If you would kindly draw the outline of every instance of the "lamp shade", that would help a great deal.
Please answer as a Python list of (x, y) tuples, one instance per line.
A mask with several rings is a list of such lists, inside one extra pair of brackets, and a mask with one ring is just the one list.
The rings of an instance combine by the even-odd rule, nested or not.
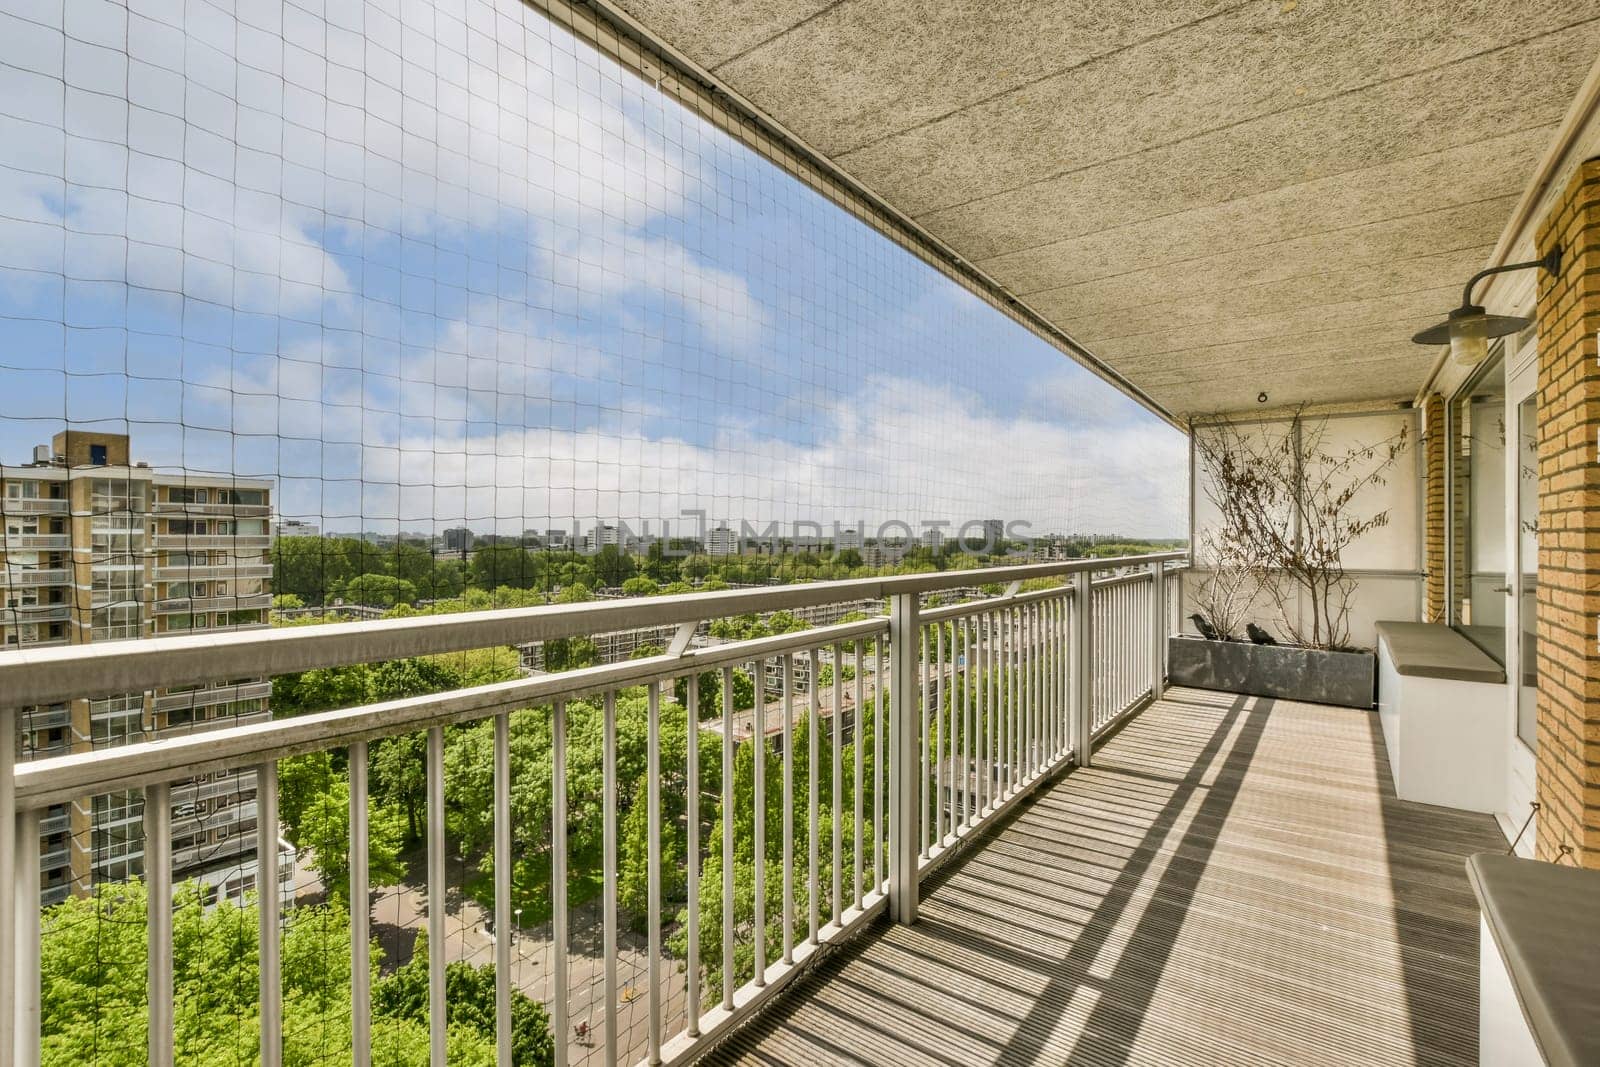
[(1450, 345), (1452, 362), (1467, 367), (1475, 366), (1487, 358), (1489, 339), (1516, 333), (1525, 328), (1532, 320), (1523, 317), (1490, 315), (1480, 306), (1467, 304), (1451, 312), (1446, 321), (1413, 336), (1414, 343), (1429, 345)]

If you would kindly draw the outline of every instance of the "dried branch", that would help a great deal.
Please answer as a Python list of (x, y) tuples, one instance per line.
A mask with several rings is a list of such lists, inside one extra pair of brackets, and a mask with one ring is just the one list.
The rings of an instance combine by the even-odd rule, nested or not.
[[(1255, 589), (1273, 603), (1281, 629), (1292, 641), (1313, 648), (1347, 647), (1354, 582), (1346, 573), (1342, 555), (1350, 546), (1390, 521), (1387, 509), (1362, 515), (1353, 506), (1364, 491), (1383, 484), (1409, 443), (1407, 428), (1385, 441), (1337, 450), (1327, 446), (1328, 419), (1308, 422), (1298, 409), (1285, 425), (1247, 433), (1237, 424), (1220, 417), (1196, 428), (1193, 438), (1206, 475), (1205, 490), (1223, 518), (1215, 539), (1256, 575)], [(1303, 596), (1307, 609), (1303, 615), (1299, 601)]]

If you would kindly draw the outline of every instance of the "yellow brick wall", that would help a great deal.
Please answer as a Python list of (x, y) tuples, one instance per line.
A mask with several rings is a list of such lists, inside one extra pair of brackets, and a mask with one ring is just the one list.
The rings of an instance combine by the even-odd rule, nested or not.
[(1558, 204), (1542, 224), (1536, 240), (1541, 255), (1558, 243), (1565, 252), (1559, 277), (1542, 274), (1538, 284), (1538, 339), (1539, 589), (1537, 607), (1539, 654), (1537, 793), (1541, 805), (1537, 854), (1550, 861), (1570, 857), (1587, 866), (1600, 867), (1600, 636), (1600, 468), (1596, 453), (1600, 419), (1600, 366), (1597, 362), (1596, 332), (1600, 330), (1600, 160), (1590, 160), (1579, 168)]
[(1424, 544), (1425, 570), (1423, 620), (1429, 622), (1442, 622), (1445, 618), (1446, 577), (1446, 518), (1445, 467), (1446, 444), (1445, 429), (1445, 403), (1442, 394), (1435, 392), (1428, 397), (1423, 408), (1424, 479)]

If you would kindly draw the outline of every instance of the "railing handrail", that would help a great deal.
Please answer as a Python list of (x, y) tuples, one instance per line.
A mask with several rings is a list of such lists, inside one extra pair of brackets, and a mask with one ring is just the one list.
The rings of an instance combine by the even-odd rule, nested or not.
[(88, 697), (204, 682), (224, 673), (231, 677), (263, 676), (587, 635), (605, 631), (669, 625), (861, 599), (1062, 576), (1108, 569), (1188, 560), (1188, 550), (1161, 553), (786, 585), (754, 590), (744, 589), (327, 624), (311, 627), (272, 628), (21, 651), (0, 656), (0, 702), (15, 707), (51, 702), (62, 692)]
[(170, 781), (176, 775), (214, 774), (247, 769), (263, 763), (440, 726), (482, 719), (500, 713), (621, 688), (674, 679), (725, 665), (741, 664), (823, 645), (878, 638), (888, 632), (887, 615), (868, 619), (632, 660), (287, 718), (220, 728), (17, 764), (13, 781), (18, 812), (79, 798)]

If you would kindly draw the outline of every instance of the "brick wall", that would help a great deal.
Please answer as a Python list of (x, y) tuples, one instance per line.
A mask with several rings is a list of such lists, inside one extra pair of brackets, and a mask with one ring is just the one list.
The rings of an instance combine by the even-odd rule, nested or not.
[(1597, 363), (1596, 331), (1600, 329), (1600, 159), (1583, 163), (1535, 238), (1541, 255), (1557, 243), (1565, 250), (1562, 270), (1556, 279), (1542, 273), (1538, 285), (1538, 337), (1539, 589), (1537, 607), (1539, 654), (1537, 793), (1541, 804), (1537, 852), (1543, 859), (1562, 859), (1567, 852), (1584, 865), (1600, 867), (1600, 645), (1595, 628), (1600, 617), (1600, 463), (1596, 463), (1597, 434), (1600, 430), (1600, 367)]
[(1424, 565), (1425, 569), (1423, 622), (1443, 622), (1445, 617), (1446, 573), (1446, 532), (1445, 461), (1446, 453), (1445, 420), (1445, 403), (1442, 394), (1435, 392), (1428, 397), (1423, 408), (1424, 482)]

